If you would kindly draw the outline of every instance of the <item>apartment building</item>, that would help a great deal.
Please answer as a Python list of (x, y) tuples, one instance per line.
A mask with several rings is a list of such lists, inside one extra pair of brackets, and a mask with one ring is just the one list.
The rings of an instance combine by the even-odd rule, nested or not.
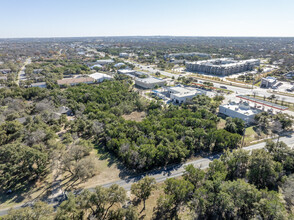
[(220, 59), (214, 59), (202, 61), (190, 62), (186, 62), (186, 68), (188, 71), (199, 72), (210, 74), (219, 75), (228, 75), (242, 72), (247, 71), (253, 70), (254, 67), (260, 65), (260, 61), (258, 59), (254, 59), (238, 61), (228, 58), (222, 58)]

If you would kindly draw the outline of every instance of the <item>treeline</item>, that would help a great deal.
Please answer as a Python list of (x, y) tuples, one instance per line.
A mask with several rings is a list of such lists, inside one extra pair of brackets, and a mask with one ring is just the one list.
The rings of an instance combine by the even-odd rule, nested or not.
[(59, 148), (60, 144), (57, 139), (56, 131), (54, 130), (54, 126), (50, 126), (43, 122), (41, 116), (37, 116), (33, 119), (28, 117), (24, 124), (17, 121), (7, 121), (0, 125), (0, 181), (1, 191), (10, 190), (17, 190), (27, 186), (32, 181), (44, 177), (47, 173), (48, 165), (52, 151)]
[[(282, 142), (276, 143), (269, 141), (265, 149), (252, 150), (252, 153), (241, 149), (231, 151), (225, 150), (221, 158), (211, 162), (208, 169), (204, 170), (188, 165), (182, 178), (170, 178), (165, 181), (161, 188), (161, 193), (153, 210), (152, 220), (177, 219), (261, 219), (283, 220), (294, 218), (290, 211), (293, 207), (291, 200), (292, 191), (288, 192), (293, 183), (293, 175), (287, 177), (294, 172), (294, 151)], [(28, 207), (17, 210), (11, 210), (4, 220), (27, 218), (37, 216), (47, 219), (93, 219), (118, 220), (123, 219), (134, 220), (141, 219), (146, 206), (150, 204), (146, 202), (158, 187), (154, 178), (147, 176), (131, 185), (131, 192), (135, 198), (131, 201), (123, 188), (117, 185), (113, 185), (109, 188), (97, 187), (92, 192), (85, 190), (78, 195), (68, 194), (68, 199), (60, 204), (55, 213), (48, 205), (41, 202), (35, 203), (32, 208)], [(143, 201), (143, 208), (141, 212), (138, 205)]]
[(286, 202), (283, 198), (288, 196), (279, 193), (279, 187), (286, 188), (284, 183), (287, 178), (286, 174), (290, 174), (294, 171), (293, 167), (294, 159), (293, 155), (294, 151), (282, 142), (276, 143), (272, 142), (268, 142), (266, 146), (267, 151), (263, 149), (253, 150), (251, 154), (247, 151), (240, 149), (232, 151), (225, 151), (219, 160), (214, 160), (206, 171), (201, 170), (190, 165), (186, 167), (186, 173), (183, 179), (169, 179), (165, 181), (164, 194), (158, 199), (156, 208), (154, 214), (154, 219), (178, 219), (185, 209), (195, 219), (292, 219), (291, 210), (293, 205), (290, 201)]
[[(106, 147), (106, 148), (114, 153), (130, 168), (137, 170), (145, 170), (171, 163), (180, 162), (192, 155), (201, 151), (210, 152), (219, 152), (224, 149), (237, 147), (241, 137), (237, 132), (233, 133), (223, 129), (218, 130), (216, 126), (219, 120), (215, 113), (218, 105), (218, 101), (205, 96), (196, 97), (193, 101), (181, 107), (171, 105), (167, 108), (163, 108), (160, 103), (153, 102), (147, 103), (142, 100), (137, 92), (132, 91), (131, 85), (125, 81), (112, 81), (103, 83), (96, 87), (87, 85), (68, 88), (66, 92), (66, 96), (72, 107), (75, 111), (79, 111), (82, 104), (85, 113), (90, 120), (97, 120), (103, 124), (103, 133), (100, 140)], [(142, 122), (128, 121), (122, 119), (121, 115), (130, 113), (136, 110), (139, 111), (145, 111), (149, 114)], [(80, 135), (83, 136), (87, 131), (80, 130)]]

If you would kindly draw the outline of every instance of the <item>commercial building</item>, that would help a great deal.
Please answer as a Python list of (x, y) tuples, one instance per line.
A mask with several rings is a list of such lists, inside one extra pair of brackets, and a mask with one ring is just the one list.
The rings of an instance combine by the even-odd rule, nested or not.
[(133, 78), (136, 77), (143, 78), (147, 78), (148, 76), (148, 74), (147, 73), (133, 70), (125, 69), (121, 69), (123, 70), (118, 70), (118, 73), (121, 74), (127, 75)]
[(219, 113), (221, 113), (227, 116), (234, 118), (239, 118), (243, 120), (247, 123), (253, 123), (255, 115), (261, 112), (262, 112), (262, 110), (252, 107), (247, 103), (249, 102), (238, 102), (240, 103), (234, 102), (234, 101), (227, 104), (219, 106)]
[(166, 82), (165, 80), (160, 79), (153, 77), (141, 78), (137, 78), (136, 76), (135, 81), (135, 85), (145, 89), (152, 89), (156, 87), (157, 86), (164, 86)]
[(275, 87), (273, 86), (277, 83), (277, 79), (275, 77), (271, 77), (269, 76), (265, 78), (260, 79), (262, 80), (261, 81), (260, 87), (263, 88), (270, 88)]
[(78, 78), (65, 78), (61, 80), (57, 80), (57, 84), (60, 86), (64, 86), (69, 85), (73, 86), (81, 83), (90, 84), (91, 84), (95, 83), (95, 79), (91, 77), (80, 77)]
[(202, 61), (190, 62), (186, 62), (186, 69), (189, 71), (194, 71), (218, 75), (228, 75), (242, 72), (247, 71), (253, 70), (254, 67), (260, 65), (260, 60), (256, 59), (237, 61), (230, 58), (222, 58), (220, 59), (214, 59)]
[(176, 86), (178, 87), (171, 87), (167, 88), (169, 95), (171, 100), (176, 103), (180, 103), (180, 104), (185, 102), (190, 99), (198, 95), (206, 95), (206, 91), (203, 90), (190, 87), (182, 87)]
[(109, 75), (102, 73), (97, 73), (99, 72), (91, 74), (88, 76), (92, 78), (96, 80), (95, 81), (99, 83), (104, 81), (105, 80), (111, 80), (113, 77)]

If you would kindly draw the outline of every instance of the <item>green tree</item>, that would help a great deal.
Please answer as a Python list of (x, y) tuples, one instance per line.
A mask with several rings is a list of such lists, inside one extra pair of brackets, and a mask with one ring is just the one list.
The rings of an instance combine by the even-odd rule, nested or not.
[(78, 203), (79, 198), (75, 197), (76, 196), (72, 193), (70, 193), (68, 194), (68, 198), (66, 201), (62, 202), (60, 206), (58, 207), (56, 215), (56, 220), (67, 220), (71, 219), (73, 220), (77, 220), (82, 218), (84, 214), (83, 211), (80, 206), (79, 201)]
[(33, 207), (28, 207), (17, 209), (10, 209), (7, 215), (3, 217), (3, 220), (46, 220), (48, 219), (49, 220), (54, 218), (53, 208), (49, 205), (46, 203), (39, 201), (32, 206)]
[(274, 191), (269, 191), (263, 190), (262, 193), (262, 198), (257, 204), (257, 217), (258, 215), (263, 219), (278, 219), (282, 220), (285, 219), (290, 219), (287, 213), (283, 202), (281, 199), (281, 195), (278, 193)]
[(144, 203), (143, 210), (145, 210), (146, 202), (146, 201), (149, 197), (151, 195), (152, 189), (153, 191), (156, 187), (155, 183), (156, 183), (155, 179), (151, 177), (147, 176), (145, 177), (136, 183), (132, 184), (131, 189), (132, 194), (133, 194), (141, 200), (143, 200), (143, 205)]
[(282, 167), (281, 163), (277, 162), (274, 161), (271, 155), (267, 153), (264, 149), (259, 149), (261, 150), (253, 150), (250, 158), (248, 176), (248, 180), (259, 188), (266, 188), (264, 187), (272, 188), (277, 187), (277, 183), (281, 180), (282, 174)]
[(165, 191), (165, 196), (160, 198), (158, 202), (155, 215), (157, 219), (162, 219), (163, 214), (168, 214), (169, 218), (171, 219), (176, 218), (174, 219), (178, 219), (178, 214), (181, 207), (188, 201), (190, 196), (193, 192), (193, 186), (189, 181), (170, 178), (172, 179), (167, 179), (165, 182), (164, 193)]
[(249, 165), (249, 160), (250, 156), (249, 155), (249, 151), (246, 151), (241, 149), (237, 149), (232, 151), (226, 150), (220, 159), (226, 165), (227, 169), (228, 172), (227, 177), (229, 180), (233, 180), (239, 178), (244, 178), (246, 177), (246, 173)]
[(191, 165), (186, 166), (185, 169), (184, 179), (188, 181), (193, 184), (194, 188), (195, 189), (202, 185), (203, 181), (205, 177), (205, 172), (202, 170), (198, 168), (195, 168), (194, 166), (190, 164)]

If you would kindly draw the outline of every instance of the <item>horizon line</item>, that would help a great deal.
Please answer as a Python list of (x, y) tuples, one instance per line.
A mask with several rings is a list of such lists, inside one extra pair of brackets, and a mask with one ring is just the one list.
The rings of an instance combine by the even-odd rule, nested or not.
[(294, 38), (294, 36), (254, 36), (250, 35), (246, 36), (239, 35), (239, 36), (227, 36), (207, 35), (182, 35), (101, 35), (99, 36), (46, 36), (26, 37), (0, 37), (0, 40), (7, 39), (43, 39), (62, 38), (97, 38), (124, 37), (178, 37), (203, 38), (249, 38)]

